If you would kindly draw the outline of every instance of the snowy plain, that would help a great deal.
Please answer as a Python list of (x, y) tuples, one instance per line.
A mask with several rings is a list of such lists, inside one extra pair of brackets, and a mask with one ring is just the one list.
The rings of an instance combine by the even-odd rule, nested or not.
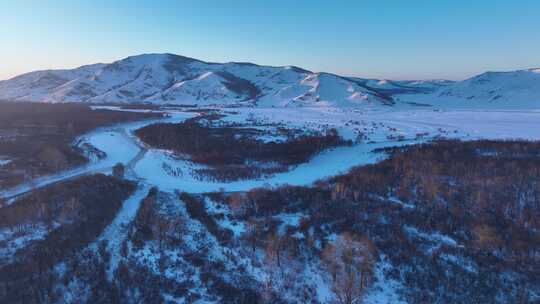
[[(540, 119), (540, 111), (480, 111), (462, 110), (444, 111), (422, 110), (386, 111), (351, 111), (333, 108), (290, 108), (286, 109), (266, 108), (234, 109), (235, 113), (228, 116), (223, 120), (236, 121), (245, 121), (246, 117), (255, 117), (263, 122), (282, 123), (292, 128), (301, 128), (306, 130), (336, 128), (343, 137), (353, 140), (360, 131), (367, 136), (362, 142), (349, 147), (341, 147), (325, 151), (314, 157), (307, 163), (302, 164), (287, 172), (276, 174), (271, 177), (225, 183), (198, 180), (189, 173), (200, 166), (187, 160), (179, 159), (164, 151), (152, 149), (134, 166), (134, 172), (149, 183), (157, 185), (164, 191), (180, 190), (195, 193), (215, 191), (222, 189), (226, 191), (243, 191), (266, 185), (309, 185), (317, 180), (347, 172), (351, 167), (373, 163), (383, 158), (383, 154), (373, 152), (374, 149), (418, 143), (440, 137), (468, 140), (479, 139), (540, 139), (540, 128), (536, 127)], [(164, 165), (182, 172), (181, 176), (173, 176), (163, 169)]]
[[(297, 166), (288, 171), (268, 177), (224, 183), (196, 179), (191, 173), (202, 166), (185, 159), (176, 158), (171, 152), (147, 147), (139, 141), (133, 133), (136, 129), (157, 122), (180, 122), (198, 114), (179, 110), (168, 110), (166, 118), (134, 122), (98, 129), (82, 136), (77, 141), (79, 145), (86, 143), (107, 154), (104, 159), (96, 160), (85, 166), (39, 178), (14, 188), (0, 191), (0, 196), (11, 197), (63, 180), (98, 172), (109, 173), (114, 165), (120, 162), (128, 165), (128, 177), (156, 186), (163, 191), (171, 192), (177, 190), (194, 193), (217, 191), (246, 191), (255, 187), (284, 185), (308, 185), (318, 180), (346, 172), (353, 166), (371, 164), (383, 158), (384, 154), (372, 152), (375, 149), (419, 143), (438, 138), (454, 138), (464, 140), (487, 139), (515, 139), (540, 140), (540, 110), (500, 110), (460, 109), (452, 110), (415, 108), (364, 110), (352, 108), (299, 108), (249, 108), (215, 109), (226, 115), (222, 120), (230, 122), (244, 122), (255, 119), (259, 122), (271, 124), (283, 124), (290, 128), (296, 128), (308, 131), (335, 128), (346, 139), (357, 140), (361, 134), (360, 141), (350, 147), (340, 147), (325, 151), (314, 157), (308, 162)], [(170, 174), (170, 168), (182, 174)], [(125, 110), (110, 106), (110, 110)]]

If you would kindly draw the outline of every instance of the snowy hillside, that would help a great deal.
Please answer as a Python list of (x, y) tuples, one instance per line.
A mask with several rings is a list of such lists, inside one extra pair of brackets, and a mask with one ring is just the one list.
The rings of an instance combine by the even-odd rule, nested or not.
[(265, 106), (369, 106), (390, 105), (394, 103), (392, 95), (398, 93), (422, 93), (430, 91), (440, 84), (431, 81), (421, 82), (392, 81), (344, 77), (327, 73), (315, 73), (293, 66), (277, 67), (261, 66), (250, 63), (211, 63), (171, 54), (145, 54), (130, 57), (108, 64), (99, 64), (84, 66), (71, 70), (50, 70), (27, 73), (5, 81), (0, 81), (0, 100), (51, 102), (130, 103), (221, 105), (239, 104)]
[(183, 105), (235, 105), (269, 107), (314, 106), (347, 107), (351, 106), (374, 107), (393, 105), (431, 105), (445, 107), (472, 107), (495, 106), (506, 108), (536, 107), (540, 99), (540, 69), (534, 69), (509, 72), (487, 72), (463, 81), (432, 80), (400, 81), (347, 77), (326, 73), (316, 73), (292, 66), (278, 67), (262, 66), (250, 63), (211, 63), (172, 54), (145, 54), (130, 57), (108, 64), (94, 64), (70, 70), (50, 70), (27, 73), (8, 80), (0, 81), (0, 100), (51, 102), (128, 103), (176, 104)]
[(268, 67), (245, 63), (214, 64), (171, 54), (148, 54), (129, 57), (110, 64), (98, 64), (70, 70), (54, 70), (33, 72), (0, 82), (0, 99), (5, 100), (52, 102), (85, 102), (100, 103), (107, 102), (122, 103), (145, 102), (160, 104), (262, 104), (269, 106), (312, 105), (382, 104), (389, 102), (385, 97), (354, 81), (334, 75), (310, 72), (296, 67)]
[(487, 72), (462, 81), (449, 84), (434, 91), (423, 94), (418, 94), (400, 95), (398, 99), (409, 102), (420, 102), (445, 107), (479, 107), (522, 108), (537, 108), (540, 104), (540, 69), (528, 69), (508, 72)]

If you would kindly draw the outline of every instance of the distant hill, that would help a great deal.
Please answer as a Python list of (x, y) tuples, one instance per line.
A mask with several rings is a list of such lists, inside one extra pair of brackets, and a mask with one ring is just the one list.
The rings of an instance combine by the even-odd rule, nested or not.
[(487, 72), (462, 81), (451, 83), (426, 94), (412, 94), (399, 96), (400, 100), (428, 103), (436, 106), (459, 107), (476, 107), (480, 108), (491, 107), (519, 109), (522, 108), (535, 108), (540, 106), (540, 69), (528, 69), (508, 72)]
[(314, 73), (294, 66), (278, 67), (261, 66), (250, 63), (211, 63), (172, 54), (146, 54), (130, 57), (108, 64), (97, 64), (84, 66), (70, 70), (51, 70), (31, 72), (0, 82), (0, 100), (51, 102), (126, 103), (181, 104), (207, 105), (211, 104), (228, 105), (242, 104), (247, 105), (270, 106), (366, 106), (392, 105), (394, 101), (392, 95), (396, 93), (419, 93), (429, 92), (435, 87), (448, 84), (444, 82), (397, 82), (345, 77), (327, 73)]

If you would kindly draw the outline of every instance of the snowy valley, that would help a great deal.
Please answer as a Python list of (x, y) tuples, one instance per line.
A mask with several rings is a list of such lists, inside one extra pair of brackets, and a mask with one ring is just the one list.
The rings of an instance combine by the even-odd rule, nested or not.
[[(0, 303), (336, 303), (534, 303), (540, 300), (540, 146), (540, 70), (487, 73), (462, 81), (400, 81), (365, 79), (312, 72), (296, 67), (268, 67), (247, 63), (210, 63), (170, 54), (153, 54), (129, 57), (110, 64), (95, 64), (74, 69), (33, 72), (0, 82), (0, 107), (12, 108), (15, 123), (0, 124), (0, 246)], [(51, 143), (47, 150), (34, 146), (36, 153), (19, 154), (26, 137)], [(55, 119), (63, 107), (71, 107), (66, 117), (82, 112), (91, 121)], [(39, 109), (28, 119), (26, 106)], [(69, 136), (57, 137), (69, 128)]]

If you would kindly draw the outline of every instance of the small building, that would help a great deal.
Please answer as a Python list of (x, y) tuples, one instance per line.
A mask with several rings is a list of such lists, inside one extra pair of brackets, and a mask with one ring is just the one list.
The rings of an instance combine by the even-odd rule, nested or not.
[(125, 168), (124, 164), (120, 163), (117, 163), (113, 168), (113, 176), (119, 179), (124, 179), (125, 172)]

